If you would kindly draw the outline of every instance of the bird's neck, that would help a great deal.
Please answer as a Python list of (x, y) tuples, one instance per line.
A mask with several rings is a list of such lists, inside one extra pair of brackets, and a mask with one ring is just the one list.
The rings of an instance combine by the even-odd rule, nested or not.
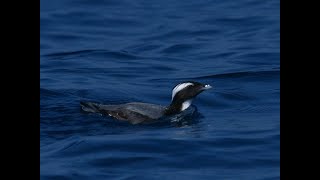
[(174, 101), (167, 107), (165, 111), (165, 115), (171, 115), (179, 113), (183, 111), (188, 108), (191, 104), (192, 103), (192, 99), (188, 99), (190, 100), (180, 101)]

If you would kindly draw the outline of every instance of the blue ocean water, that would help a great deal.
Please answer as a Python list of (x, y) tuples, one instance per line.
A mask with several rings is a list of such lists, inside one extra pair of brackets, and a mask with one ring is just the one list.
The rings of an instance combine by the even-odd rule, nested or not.
[[(280, 179), (280, 49), (280, 34), (279, 1), (274, 0), (266, 1), (247, 0), (231, 1), (204, 0), (198, 1), (97, 0), (40, 0), (40, 179), (206, 179)], [(214, 88), (199, 95), (193, 103), (198, 113), (192, 120), (182, 123), (170, 123), (147, 125), (134, 125), (116, 122), (111, 117), (84, 113), (80, 110), (79, 101), (88, 100), (113, 104), (136, 101), (166, 105), (170, 103), (172, 87), (176, 84), (187, 79), (211, 84)]]

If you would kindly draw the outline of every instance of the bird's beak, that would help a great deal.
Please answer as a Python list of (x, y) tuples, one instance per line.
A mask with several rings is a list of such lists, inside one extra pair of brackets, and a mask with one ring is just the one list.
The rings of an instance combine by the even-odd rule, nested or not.
[(207, 90), (212, 88), (212, 86), (208, 84), (204, 85), (205, 86), (201, 89), (203, 90)]

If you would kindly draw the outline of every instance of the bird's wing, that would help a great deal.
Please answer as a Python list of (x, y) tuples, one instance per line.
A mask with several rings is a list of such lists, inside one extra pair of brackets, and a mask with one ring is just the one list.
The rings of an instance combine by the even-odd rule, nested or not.
[(133, 124), (136, 124), (160, 118), (163, 114), (164, 107), (158, 105), (143, 103), (136, 102), (124, 104), (114, 105), (106, 105), (88, 102), (81, 102), (82, 109), (87, 112), (93, 112), (97, 113), (106, 114), (115, 118), (119, 120), (126, 121), (128, 121)]

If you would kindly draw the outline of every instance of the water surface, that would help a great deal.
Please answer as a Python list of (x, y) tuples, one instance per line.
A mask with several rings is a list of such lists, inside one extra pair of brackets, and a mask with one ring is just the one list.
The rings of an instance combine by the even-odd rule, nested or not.
[[(255, 1), (251, 0), (229, 1), (196, 1), (98, 0), (61, 0), (57, 1), (41, 0), (40, 18), (40, 179), (238, 179), (279, 179), (280, 149), (280, 130), (279, 105), (280, 87), (279, 83), (280, 71), (280, 48), (279, 1)], [(150, 125), (133, 125), (117, 122), (109, 117), (84, 113), (80, 110), (79, 101), (88, 100), (112, 104), (136, 101), (166, 105), (170, 103), (172, 87), (176, 84), (187, 79), (211, 84), (214, 88), (198, 96), (194, 102), (198, 115), (185, 123), (166, 123)]]

